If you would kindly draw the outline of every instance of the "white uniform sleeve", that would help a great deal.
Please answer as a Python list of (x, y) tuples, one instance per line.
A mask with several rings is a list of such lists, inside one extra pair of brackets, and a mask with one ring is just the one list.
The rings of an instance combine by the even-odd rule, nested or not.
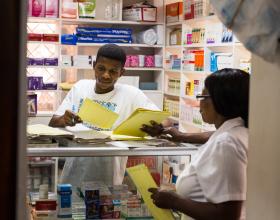
[(72, 107), (73, 105), (74, 90), (75, 90), (74, 86), (73, 86), (66, 96), (61, 104), (58, 108), (56, 112), (55, 111), (55, 115), (63, 115), (67, 109), (68, 110), (73, 111)]
[(143, 108), (151, 110), (160, 110), (144, 93), (140, 90), (139, 90), (135, 98), (134, 99), (134, 109), (141, 108)]
[(206, 198), (209, 202), (218, 203), (229, 201), (242, 201), (246, 200), (246, 178), (247, 156), (246, 152), (241, 150), (241, 146), (236, 141), (229, 139), (226, 141), (220, 141), (214, 146), (210, 154), (202, 161), (196, 167), (198, 180), (204, 193)]

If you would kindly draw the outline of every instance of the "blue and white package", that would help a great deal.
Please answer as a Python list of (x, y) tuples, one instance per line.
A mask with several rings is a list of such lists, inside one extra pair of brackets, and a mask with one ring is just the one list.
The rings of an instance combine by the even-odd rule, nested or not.
[(95, 34), (106, 34), (123, 35), (132, 35), (132, 30), (128, 28), (105, 28), (87, 27), (77, 27), (76, 30), (77, 34), (84, 34), (88, 35)]
[(211, 52), (210, 59), (210, 71), (213, 72), (217, 71), (218, 70), (217, 63), (217, 54), (213, 52)]
[(77, 41), (77, 36), (73, 34), (65, 34), (61, 35), (61, 44), (72, 45), (76, 45)]
[(57, 217), (60, 218), (72, 218), (72, 185), (70, 184), (58, 184), (57, 187), (57, 194), (58, 202)]
[(132, 39), (130, 38), (100, 38), (87, 36), (87, 37), (82, 36), (78, 36), (78, 41), (76, 42), (81, 43), (132, 43)]

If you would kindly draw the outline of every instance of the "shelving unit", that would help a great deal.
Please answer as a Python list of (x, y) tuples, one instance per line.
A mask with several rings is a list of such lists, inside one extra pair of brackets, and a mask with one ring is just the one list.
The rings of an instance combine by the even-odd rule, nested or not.
[[(62, 10), (60, 6), (59, 18), (31, 17), (28, 18), (28, 25), (27, 29), (29, 33), (55, 33), (59, 35), (59, 38), (64, 34), (70, 34), (74, 33), (77, 26), (131, 28), (134, 33), (152, 28), (156, 30), (162, 36), (164, 32), (164, 26), (165, 22), (164, 17), (164, 0), (156, 1), (148, 1), (157, 7), (157, 22), (148, 22), (126, 21), (122, 19), (122, 8), (130, 4), (137, 2), (137, 0), (118, 0), (118, 16), (112, 20), (105, 19), (105, 9), (106, 5), (105, 1), (97, 1), (96, 4), (97, 9), (95, 19), (80, 18), (72, 19), (62, 17)], [(104, 43), (77, 43), (77, 45), (66, 45), (61, 43), (59, 39), (59, 42), (35, 41), (28, 41), (28, 56), (35, 58), (39, 57), (49, 58), (58, 57), (61, 62), (61, 55), (96, 55), (98, 48)], [(81, 79), (93, 79), (94, 75), (92, 69), (87, 67), (63, 66), (59, 64), (58, 66), (27, 66), (28, 76), (43, 76), (44, 82), (57, 82), (59, 88), (59, 84), (63, 82), (75, 82)], [(148, 68), (136, 67), (127, 67), (125, 76), (139, 76), (139, 82), (157, 82), (158, 88), (154, 92), (147, 90), (143, 91), (162, 109), (163, 105), (164, 72), (163, 67), (152, 67)], [(159, 55), (163, 56), (164, 52), (164, 36), (154, 45), (150, 45), (138, 43), (126, 44), (117, 44), (124, 48), (127, 54)], [(38, 112), (46, 112), (53, 113), (64, 98), (65, 92), (61, 92), (58, 96), (54, 97), (53, 102), (49, 109), (38, 109)], [(62, 6), (62, 0), (59, 0), (59, 5)], [(38, 103), (43, 102), (39, 98)], [(38, 119), (42, 115), (38, 114)]]
[[(179, 109), (179, 130), (187, 132), (198, 132), (211, 130), (215, 127), (203, 123), (199, 110), (199, 103), (195, 97), (196, 94), (201, 93), (205, 79), (211, 72), (210, 57), (211, 59), (211, 52), (227, 53), (231, 54), (230, 63), (225, 67), (238, 68), (242, 68), (240, 59), (250, 60), (250, 54), (234, 36), (232, 42), (221, 42), (222, 36), (222, 31), (219, 40), (215, 38), (216, 41), (210, 43), (206, 40), (212, 36), (211, 30), (222, 28), (222, 25), (217, 16), (213, 15), (186, 20), (180, 20), (173, 23), (167, 23), (165, 37), (166, 41), (165, 50), (165, 61), (164, 65), (165, 71), (165, 86), (168, 86), (168, 81), (174, 79), (180, 80), (180, 95), (177, 97), (171, 97), (170, 93), (165, 92), (165, 99), (171, 100), (174, 102), (178, 101)], [(199, 71), (188, 67), (188, 58), (186, 52), (195, 51), (199, 50), (203, 51), (203, 56), (201, 68)], [(198, 32), (192, 32), (192, 31), (205, 28), (205, 31), (200, 33), (202, 38), (201, 42), (197, 41), (190, 43), (186, 38)], [(173, 45), (170, 44), (171, 40), (170, 35), (175, 30), (181, 30), (181, 37), (180, 39), (172, 37)], [(176, 70), (172, 69), (172, 62), (174, 59), (178, 59), (177, 63), (180, 63), (180, 69)], [(186, 93), (190, 91), (189, 84), (189, 83), (200, 83), (194, 88), (192, 88), (192, 95)], [(186, 2), (178, 0), (166, 0), (165, 5), (177, 2)]]
[[(174, 117), (179, 117), (180, 130), (197, 131), (204, 131), (206, 126), (193, 126), (194, 129), (190, 129), (190, 126), (186, 129), (183, 122), (187, 119), (188, 124), (192, 124), (192, 116), (188, 117), (182, 116), (188, 112), (183, 111), (185, 107), (191, 105), (190, 111), (195, 109), (196, 114), (198, 110), (199, 106), (193, 95), (186, 94), (186, 83), (196, 80), (200, 82), (200, 87), (196, 92), (201, 92), (203, 81), (208, 74), (211, 74), (210, 62), (211, 52), (220, 52), (232, 54), (231, 63), (228, 67), (240, 68), (240, 60), (250, 60), (250, 53), (234, 38), (232, 42), (221, 42), (209, 43), (205, 40), (209, 37), (208, 27), (214, 28), (218, 24), (221, 24), (217, 16), (207, 16), (186, 20), (179, 20), (173, 23), (166, 23), (165, 13), (167, 4), (182, 1), (180, 0), (152, 0), (148, 2), (157, 7), (157, 22), (147, 22), (125, 21), (122, 18), (122, 8), (132, 3), (141, 2), (137, 0), (119, 0), (118, 12), (118, 16), (111, 20), (105, 19), (105, 1), (98, 1), (97, 6), (96, 17), (92, 19), (79, 18), (75, 19), (63, 18), (61, 15), (61, 8), (58, 18), (42, 18), (32, 17), (27, 19), (29, 23), (28, 28), (29, 32), (40, 30), (40, 28), (48, 33), (67, 34), (74, 34), (76, 26), (110, 27), (131, 28), (135, 33), (152, 28), (163, 31), (160, 35), (162, 38), (158, 44), (150, 45), (137, 43), (127, 44), (117, 44), (125, 49), (128, 55), (137, 55), (141, 54), (146, 55), (162, 55), (163, 59), (163, 66), (146, 68), (140, 67), (126, 67), (126, 71), (125, 76), (138, 76), (140, 82), (156, 82), (159, 87), (155, 90), (145, 90), (144, 93), (155, 102), (159, 107), (168, 106), (177, 109), (176, 103), (178, 103), (178, 113), (174, 113)], [(49, 82), (70, 82), (72, 83), (81, 79), (90, 79), (95, 78), (91, 67), (64, 66), (60, 64), (57, 66), (28, 66), (28, 75), (34, 76), (40, 71), (39, 75), (44, 77), (44, 81)], [(95, 43), (79, 43), (76, 45), (65, 45), (60, 42), (48, 42), (44, 41), (36, 42), (29, 41), (28, 46), (37, 51), (41, 48), (44, 52), (50, 52), (49, 57), (53, 57), (57, 56), (60, 61), (61, 55), (95, 55), (98, 48), (105, 44)], [(186, 51), (199, 50), (203, 50), (203, 65), (201, 71), (186, 69), (184, 63), (188, 61), (185, 57)], [(52, 114), (65, 96), (66, 92), (62, 91), (56, 95), (51, 94), (59, 91), (44, 91), (40, 90), (35, 92), (45, 93), (49, 100), (53, 99), (53, 103), (51, 109), (39, 109), (39, 112), (45, 112)], [(186, 39), (187, 30), (205, 28), (205, 33), (204, 40), (198, 43), (187, 44)], [(179, 44), (170, 44), (170, 32), (175, 29), (181, 30), (181, 38)], [(180, 81), (180, 87), (178, 92), (170, 92), (168, 87), (169, 79)], [(170, 66), (171, 60), (166, 59), (172, 54), (177, 56), (177, 68)], [(171, 101), (167, 105), (163, 105), (163, 100)], [(62, 5), (62, 0), (59, 1), (60, 5)], [(34, 55), (39, 52), (32, 53)]]

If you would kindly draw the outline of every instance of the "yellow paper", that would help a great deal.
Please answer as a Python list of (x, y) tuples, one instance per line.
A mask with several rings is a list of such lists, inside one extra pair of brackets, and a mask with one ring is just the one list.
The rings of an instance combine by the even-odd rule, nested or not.
[(93, 101), (87, 98), (86, 98), (82, 104), (82, 105), (78, 113), (78, 116), (84, 121), (103, 129), (110, 129), (113, 125), (117, 119), (119, 115), (118, 114), (114, 112), (109, 110), (96, 102)]
[(144, 124), (150, 125), (150, 121), (152, 120), (158, 123), (160, 123), (171, 115), (170, 114), (169, 112), (157, 111), (144, 109), (138, 108), (140, 109), (137, 109), (131, 114), (129, 118), (128, 118), (123, 122), (116, 128), (114, 129), (113, 134), (126, 135), (139, 137), (143, 137), (147, 135), (146, 133), (140, 130), (140, 129), (143, 125)]
[(145, 137), (138, 137), (134, 136), (122, 135), (113, 134), (112, 131), (100, 131), (103, 133), (109, 136), (110, 136), (111, 140), (116, 141), (132, 141), (145, 140)]
[(150, 188), (157, 188), (157, 186), (150, 173), (148, 169), (144, 164), (141, 164), (136, 166), (128, 168), (127, 167), (127, 171), (140, 193), (144, 201), (152, 215), (156, 220), (174, 220), (174, 218), (170, 210), (158, 208), (159, 207), (155, 206), (151, 198), (150, 199), (151, 193), (147, 190)]

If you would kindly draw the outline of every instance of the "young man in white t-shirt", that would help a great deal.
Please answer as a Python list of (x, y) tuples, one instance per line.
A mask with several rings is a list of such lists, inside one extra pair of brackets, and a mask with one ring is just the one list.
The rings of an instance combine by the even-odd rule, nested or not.
[[(124, 66), (126, 59), (126, 55), (122, 48), (113, 44), (108, 44), (103, 46), (98, 50), (96, 60), (94, 64), (95, 78), (97, 80), (81, 80), (75, 84), (61, 104), (49, 123), (50, 126), (57, 127), (73, 126), (77, 123), (83, 122), (76, 114), (78, 111), (80, 106), (85, 98), (88, 98), (97, 102), (103, 106), (119, 114), (119, 116), (112, 128), (113, 129), (128, 117), (136, 108), (144, 108), (154, 110), (158, 110), (158, 108), (146, 97), (142, 91), (132, 86), (120, 84), (116, 84), (117, 80), (124, 74)], [(70, 183), (75, 187), (86, 181), (102, 181), (109, 184), (113, 184), (117, 185), (122, 183), (126, 165), (127, 157), (103, 157), (81, 158), (77, 157), (75, 158), (67, 158), (62, 174), (61, 181), (64, 183)], [(101, 128), (93, 127), (94, 129), (101, 130)]]

